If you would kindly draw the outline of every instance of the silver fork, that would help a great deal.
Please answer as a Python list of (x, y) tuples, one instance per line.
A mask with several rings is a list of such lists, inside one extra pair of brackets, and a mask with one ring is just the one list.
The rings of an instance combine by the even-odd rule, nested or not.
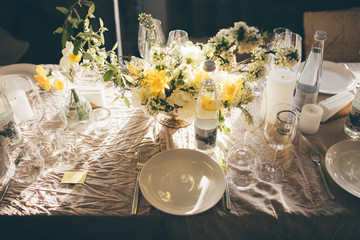
[(320, 157), (318, 152), (314, 147), (310, 146), (310, 156), (312, 161), (317, 164), (322, 180), (326, 190), (329, 196), (330, 200), (335, 200), (335, 198), (326, 179), (320, 163)]
[(137, 213), (138, 206), (139, 192), (139, 178), (141, 170), (146, 161), (146, 154), (144, 151), (140, 151), (139, 153), (138, 160), (136, 166), (136, 167), (138, 171), (134, 193), (132, 207), (132, 215), (136, 215)]

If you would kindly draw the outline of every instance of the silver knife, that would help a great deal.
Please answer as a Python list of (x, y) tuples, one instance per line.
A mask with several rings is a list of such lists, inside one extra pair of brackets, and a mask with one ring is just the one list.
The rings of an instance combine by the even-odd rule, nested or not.
[[(0, 205), (5, 195), (6, 194), (9, 187), (12, 181), (12, 178), (10, 178), (7, 183), (2, 192), (0, 196)], [(23, 152), (20, 152), (20, 153), (17, 158), (16, 158), (14, 163), (16, 168), (20, 162), (23, 155)]]

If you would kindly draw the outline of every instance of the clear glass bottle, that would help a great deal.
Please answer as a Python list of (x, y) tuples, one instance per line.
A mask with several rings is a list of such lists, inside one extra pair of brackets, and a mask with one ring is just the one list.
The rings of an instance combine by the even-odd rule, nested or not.
[(213, 151), (216, 145), (217, 132), (218, 120), (219, 109), (217, 97), (215, 81), (211, 77), (207, 77), (212, 75), (211, 73), (215, 71), (215, 63), (210, 60), (204, 61), (204, 65), (203, 69), (209, 74), (206, 74), (202, 81), (196, 106), (195, 121), (195, 138), (196, 148), (202, 151), (210, 153)]
[(359, 87), (355, 96), (351, 106), (350, 111), (346, 119), (344, 129), (345, 133), (349, 135), (351, 138), (358, 139), (360, 138), (360, 89)]
[(23, 140), (21, 131), (19, 127), (16, 123), (14, 117), (14, 113), (8, 100), (6, 94), (5, 94), (2, 86), (1, 85), (0, 92), (0, 139), (1, 145), (5, 148), (12, 148), (17, 146), (22, 143)]
[(295, 94), (294, 101), (294, 105), (300, 113), (303, 105), (307, 104), (311, 104), (315, 103), (318, 95), (320, 84), (319, 80), (322, 73), (323, 55), (324, 47), (324, 43), (326, 39), (327, 35), (325, 31), (317, 30), (314, 36), (314, 41), (309, 55), (306, 60), (299, 79)]

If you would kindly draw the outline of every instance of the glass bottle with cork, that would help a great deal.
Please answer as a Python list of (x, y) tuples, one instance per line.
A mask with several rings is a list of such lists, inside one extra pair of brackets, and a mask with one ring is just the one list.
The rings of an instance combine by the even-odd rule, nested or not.
[(294, 105), (297, 109), (297, 111), (301, 112), (302, 108), (305, 104), (311, 104), (315, 103), (318, 95), (320, 84), (320, 79), (322, 72), (323, 57), (324, 45), (327, 35), (326, 31), (318, 30), (314, 36), (314, 41), (312, 45), (310, 53), (306, 60), (303, 68), (301, 72), (298, 84), (296, 88), (295, 96), (293, 102)]
[(196, 106), (195, 119), (195, 145), (197, 149), (206, 153), (212, 153), (216, 145), (217, 132), (218, 120), (219, 108), (216, 90), (215, 80), (211, 77), (216, 69), (214, 61), (208, 60), (204, 62), (203, 68), (205, 72), (204, 77), (202, 81), (199, 93)]

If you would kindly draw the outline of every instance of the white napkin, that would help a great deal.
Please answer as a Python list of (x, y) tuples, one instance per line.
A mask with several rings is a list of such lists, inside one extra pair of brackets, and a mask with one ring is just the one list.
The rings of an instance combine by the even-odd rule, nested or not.
[(87, 87), (85, 88), (78, 88), (78, 92), (89, 101), (94, 104), (102, 107), (106, 107), (105, 100), (104, 88), (94, 87)]
[(347, 91), (345, 91), (337, 94), (322, 101), (318, 104), (323, 110), (323, 114), (322, 117), (321, 122), (325, 122), (326, 121), (335, 114), (347, 105), (353, 100), (354, 96), (353, 94)]

